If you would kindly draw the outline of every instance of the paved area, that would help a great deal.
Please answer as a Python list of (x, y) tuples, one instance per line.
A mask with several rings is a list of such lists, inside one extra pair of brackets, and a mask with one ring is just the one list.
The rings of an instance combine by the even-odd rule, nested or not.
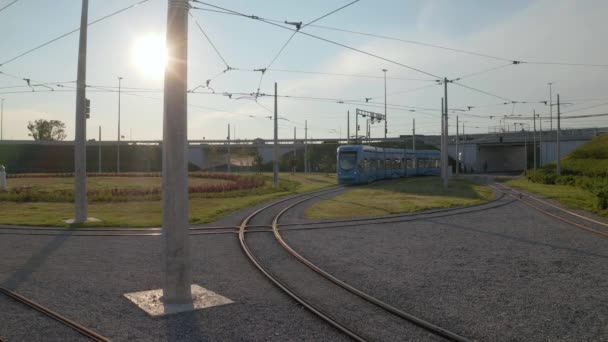
[[(608, 239), (576, 229), (516, 202), (488, 210), (384, 225), (364, 224), (353, 227), (283, 232), (287, 242), (309, 259), (341, 279), (391, 304), (472, 339), (483, 341), (608, 341)], [(242, 254), (236, 234), (192, 236), (194, 282), (235, 301), (235, 303), (171, 317), (151, 318), (124, 298), (122, 294), (160, 287), (160, 239), (156, 237), (101, 237), (3, 236), (0, 240), (0, 285), (10, 288), (62, 314), (115, 341), (349, 341), (346, 337), (295, 303), (264, 278)], [(9, 341), (30, 341), (81, 340), (77, 334), (5, 298), (0, 298), (0, 338)], [(379, 335), (385, 340), (439, 340), (427, 334), (402, 331), (403, 335)], [(254, 233), (250, 236), (257, 249), (274, 244), (269, 233)], [(272, 257), (272, 251), (264, 261), (274, 263), (277, 271), (296, 266), (282, 256)], [(223, 219), (213, 225), (236, 225), (252, 208)], [(304, 205), (287, 214), (285, 221), (300, 221)], [(315, 295), (332, 303), (332, 291), (328, 289)], [(44, 336), (33, 332), (50, 329)]]

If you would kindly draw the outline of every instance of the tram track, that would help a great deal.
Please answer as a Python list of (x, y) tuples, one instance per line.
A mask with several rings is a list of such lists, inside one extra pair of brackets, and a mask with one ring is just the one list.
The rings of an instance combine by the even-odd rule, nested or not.
[[(548, 216), (568, 224), (572, 226), (603, 237), (608, 238), (608, 223), (602, 222), (576, 213), (570, 210), (565, 209), (539, 198), (500, 183), (495, 183), (495, 185), (488, 185), (491, 187), (502, 192), (527, 206)], [(523, 199), (532, 199), (535, 203)]]
[(19, 294), (4, 287), (0, 287), (0, 293), (11, 299), (28, 307), (42, 314), (46, 317), (53, 319), (68, 327), (87, 338), (93, 341), (100, 342), (111, 342), (111, 340), (76, 322), (63, 316), (58, 313)]
[[(282, 215), (297, 205), (307, 201), (334, 192), (329, 191), (325, 193), (311, 195), (284, 207), (272, 218), (271, 223), (275, 240), (293, 257), (302, 265), (333, 284), (335, 289), (345, 290), (353, 298), (358, 298), (366, 305), (371, 305), (384, 312), (380, 315), (390, 315), (399, 319), (400, 325), (405, 321), (413, 324), (435, 335), (451, 341), (470, 341), (457, 334), (390, 305), (352, 286), (323, 270), (299, 254), (285, 242), (279, 231), (279, 221)], [(300, 294), (287, 281), (280, 278), (270, 270), (268, 265), (264, 265), (252, 250), (246, 239), (247, 228), (252, 219), (270, 208), (280, 203), (275, 203), (259, 209), (243, 220), (239, 232), (239, 239), (242, 249), (253, 264), (270, 280), (285, 293), (319, 317), (342, 332), (357, 341), (372, 341), (375, 336), (364, 336), (365, 333), (358, 332), (341, 322), (341, 319), (335, 317), (336, 313), (331, 313), (331, 309), (325, 308)], [(382, 317), (377, 313), (375, 313), (376, 317)]]

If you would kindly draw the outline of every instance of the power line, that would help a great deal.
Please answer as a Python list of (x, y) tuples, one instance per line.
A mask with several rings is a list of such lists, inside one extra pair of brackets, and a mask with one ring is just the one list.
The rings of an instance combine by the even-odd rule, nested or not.
[(435, 48), (440, 49), (457, 52), (478, 56), (483, 57), (504, 61), (513, 62), (513, 60), (481, 53), (474, 52), (460, 49), (453, 48), (432, 44), (409, 40), (408, 40), (376, 34), (337, 28), (325, 26), (317, 25), (311, 25), (314, 27), (330, 30), (343, 32), (361, 35), (368, 36), (390, 40), (398, 41), (406, 43), (413, 44)]
[(568, 111), (563, 112), (560, 114), (564, 114), (573, 112), (580, 111), (584, 110), (598, 107), (608, 105), (608, 103), (601, 103), (603, 104), (599, 104), (587, 107), (576, 109), (575, 109)]
[(570, 66), (591, 67), (608, 67), (608, 65), (606, 64), (601, 64), (581, 63), (577, 63), (557, 62), (541, 62), (527, 61), (523, 63), (538, 65), (551, 65)]
[(450, 82), (452, 83), (468, 89), (481, 93), (494, 97), (507, 101), (508, 101), (511, 103), (517, 103), (517, 101), (514, 101), (510, 99), (491, 93), (475, 88), (456, 82), (452, 82), (454, 81)]
[[(341, 43), (322, 37), (305, 32), (299, 31), (301, 34), (338, 46), (370, 56), (402, 67), (415, 71), (428, 75), (437, 79), (441, 79), (441, 77), (414, 67), (409, 66), (404, 64), (366, 51), (349, 46), (345, 44)], [(230, 12), (233, 14), (244, 17), (259, 21), (291, 31), (298, 31), (290, 27), (284, 26), (265, 19), (254, 15), (246, 15), (238, 12), (197, 0), (192, 0), (198, 3), (202, 4), (225, 11)]]
[(361, 0), (355, 0), (349, 3), (322, 16), (308, 23), (301, 27), (303, 28), (312, 24), (320, 20), (345, 8)]
[[(68, 36), (80, 30), (80, 27), (50, 40), (42, 44), (28, 50), (4, 62), (0, 63), (0, 66), (3, 66), (20, 58), (28, 54), (48, 45), (63, 38)], [(89, 23), (88, 26), (90, 26), (130, 9), (149, 1), (150, 0), (142, 0), (136, 3), (109, 14)]]
[(229, 65), (210, 38), (206, 33), (202, 27), (198, 22), (191, 12), (189, 12), (190, 17), (192, 18), (196, 25), (207, 40), (213, 48), (217, 54), (224, 63), (228, 69), (231, 69)]
[(471, 77), (475, 76), (489, 72), (503, 68), (510, 66), (520, 64), (518, 63), (510, 62), (512, 63), (504, 64), (499, 66), (473, 73), (464, 75), (457, 78), (454, 80), (462, 80), (462, 79)]
[(1, 8), (0, 7), (0, 12), (4, 11), (6, 9), (12, 5), (19, 1), (20, 0), (15, 0), (13, 1)]
[[(326, 72), (310, 71), (295, 70), (277, 69), (271, 68), (266, 71), (281, 72), (290, 73), (313, 74), (333, 76), (348, 77), (362, 78), (379, 79), (384, 79), (384, 76), (365, 75), (357, 74), (335, 73)], [(416, 81), (433, 82), (437, 81), (434, 79), (425, 79), (409, 78), (391, 77), (387, 77), (387, 79), (395, 80), (408, 81)]]

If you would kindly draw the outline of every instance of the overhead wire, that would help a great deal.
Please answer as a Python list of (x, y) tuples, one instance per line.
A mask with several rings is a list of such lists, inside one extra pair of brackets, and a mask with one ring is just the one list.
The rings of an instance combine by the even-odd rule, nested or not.
[[(73, 30), (59, 36), (37, 46), (21, 53), (1, 63), (0, 62), (0, 66), (3, 66), (20, 58), (28, 54), (55, 42), (74, 33), (80, 31), (80, 27)], [(141, 0), (141, 1), (104, 16), (91, 22), (86, 25), (91, 26), (99, 22), (104, 20), (142, 4), (150, 0)]]
[(226, 60), (219, 51), (213, 42), (210, 38), (196, 19), (193, 14), (189, 11), (188, 13), (193, 20), (195, 24), (203, 35), (204, 35), (207, 40), (212, 47), (229, 70), (230, 66)]
[(4, 11), (6, 9), (12, 5), (19, 1), (20, 0), (15, 0), (6, 5), (1, 8), (0, 7), (0, 12)]
[[(300, 31), (301, 34), (338, 46), (372, 57), (421, 73), (428, 75), (437, 79), (441, 79), (441, 77), (417, 68), (413, 67), (407, 65), (373, 53), (366, 51), (338, 42), (306, 32)], [(297, 31), (296, 29), (278, 24), (255, 15), (248, 15), (232, 10), (228, 9), (199, 0), (191, 0), (197, 3), (229, 12), (236, 15), (254, 20), (259, 21), (291, 31)]]

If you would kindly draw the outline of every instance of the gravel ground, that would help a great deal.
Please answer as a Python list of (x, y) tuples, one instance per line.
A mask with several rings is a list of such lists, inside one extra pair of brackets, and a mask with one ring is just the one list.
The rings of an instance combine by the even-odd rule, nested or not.
[(14, 327), (10, 329), (0, 329), (0, 339), (7, 341), (90, 341), (88, 339), (72, 329), (53, 319), (48, 317), (9, 297), (0, 293), (0, 320), (2, 326)]
[[(608, 341), (608, 240), (547, 217), (519, 203), (513, 203), (486, 211), (383, 225), (364, 225), (337, 229), (285, 231), (283, 236), (296, 250), (327, 271), (355, 286), (393, 305), (467, 337), (482, 341)], [(232, 304), (164, 318), (152, 319), (123, 297), (123, 293), (160, 288), (160, 237), (84, 237), (4, 236), (0, 239), (0, 283), (115, 341), (348, 341), (345, 336), (296, 304), (273, 285), (244, 257), (235, 234), (192, 236), (193, 282), (234, 300)], [(247, 235), (254, 251), (299, 290), (325, 304), (339, 303), (338, 312), (360, 307), (320, 282), (282, 252), (267, 232)], [(48, 326), (66, 332), (65, 328), (28, 309), (14, 307), (15, 303), (0, 299), (0, 336), (9, 342), (27, 340), (23, 334), (32, 331), (32, 341)], [(419, 329), (390, 325), (390, 330), (382, 331), (383, 324), (390, 324), (371, 310), (368, 322), (353, 313), (350, 319), (357, 324), (373, 324), (372, 328), (386, 340), (413, 340), (430, 341), (436, 339)], [(237, 225), (254, 207), (217, 221), (213, 225)], [(301, 217), (305, 204), (285, 216), (285, 221), (293, 221)], [(60, 339), (45, 333), (48, 341), (69, 340), (73, 335)], [(252, 224), (268, 224), (268, 217), (259, 217)]]
[[(363, 225), (355, 227), (318, 230), (284, 231), (283, 236), (290, 245), (318, 266), (356, 287), (400, 308), (467, 337), (482, 341), (608, 341), (608, 240), (548, 217), (518, 202), (510, 204), (485, 211), (385, 225)], [(295, 221), (302, 215), (303, 207), (286, 217), (285, 221)]]
[[(321, 321), (277, 289), (252, 266), (241, 251), (236, 234), (192, 236), (192, 253), (194, 282), (233, 300), (233, 304), (162, 318), (151, 318), (122, 296), (125, 293), (159, 288), (161, 283), (160, 266), (161, 239), (157, 237), (61, 237), (3, 235), (0, 241), (0, 285), (14, 289), (21, 294), (115, 341), (348, 341), (341, 333)], [(7, 342), (34, 340), (47, 323), (32, 320), (36, 312), (27, 317), (11, 314), (12, 307), (0, 302), (0, 312), (6, 312), (15, 319), (5, 320), (0, 315), (0, 337), (6, 337)], [(216, 224), (237, 224), (251, 209), (226, 218)], [(32, 327), (31, 339), (9, 338), (25, 330), (19, 323)], [(64, 341), (49, 335), (48, 341)]]

